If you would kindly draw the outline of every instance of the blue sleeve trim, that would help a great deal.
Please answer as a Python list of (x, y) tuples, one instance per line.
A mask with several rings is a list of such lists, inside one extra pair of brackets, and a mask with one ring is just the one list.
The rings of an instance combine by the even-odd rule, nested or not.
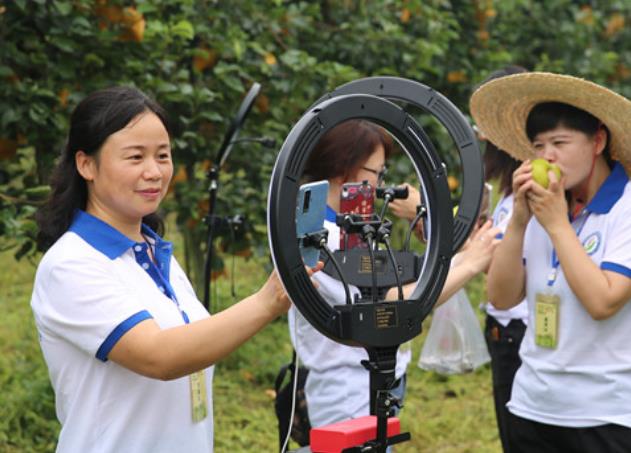
[(123, 335), (136, 325), (144, 320), (153, 318), (151, 314), (147, 310), (143, 310), (131, 316), (119, 324), (108, 336), (100, 346), (96, 354), (96, 358), (104, 362), (107, 361), (107, 357), (110, 351)]
[(627, 267), (614, 263), (610, 262), (602, 262), (600, 266), (601, 269), (615, 272), (631, 278), (631, 270)]
[(336, 218), (337, 214), (331, 207), (327, 205), (326, 208), (325, 220), (335, 223), (336, 222)]

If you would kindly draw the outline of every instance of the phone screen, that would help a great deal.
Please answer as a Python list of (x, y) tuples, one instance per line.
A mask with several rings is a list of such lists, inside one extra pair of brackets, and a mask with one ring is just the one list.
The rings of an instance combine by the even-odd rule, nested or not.
[[(368, 219), (371, 218), (374, 212), (374, 191), (372, 186), (366, 181), (363, 182), (343, 183), (340, 199), (340, 214), (358, 214)], [(356, 247), (367, 248), (367, 244), (363, 241), (358, 233), (347, 234), (343, 229), (340, 232), (340, 250), (348, 250)]]
[(480, 207), (477, 224), (480, 226), (484, 224), (487, 220), (492, 219), (492, 196), (493, 186), (488, 183), (484, 183), (484, 187)]
[(310, 267), (316, 266), (319, 256), (319, 249), (311, 246), (307, 247), (303, 245), (302, 240), (306, 234), (315, 232), (322, 229), (326, 215), (326, 204), (329, 185), (328, 181), (325, 180), (302, 185), (299, 189), (296, 208), (296, 234), (298, 241), (300, 253), (305, 264)]

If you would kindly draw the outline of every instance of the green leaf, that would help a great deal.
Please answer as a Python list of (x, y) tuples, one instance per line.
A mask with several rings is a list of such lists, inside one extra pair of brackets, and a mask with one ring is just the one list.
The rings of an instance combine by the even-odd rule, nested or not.
[(233, 43), (233, 48), (235, 56), (239, 61), (242, 57), (243, 53), (245, 50), (245, 48), (242, 41), (238, 40), (234, 40)]
[(20, 117), (20, 112), (15, 109), (8, 108), (3, 111), (1, 118), (0, 123), (1, 128), (4, 129), (13, 123), (17, 122)]
[(12, 69), (9, 67), (4, 65), (0, 65), (0, 77), (8, 77), (13, 75), (14, 74)]
[[(54, 6), (59, 12), (62, 16), (66, 16), (70, 14), (71, 13), (73, 8), (71, 3), (66, 1), (64, 1), (56, 0), (53, 4)], [(40, 3), (44, 4), (44, 1)]]
[(29, 198), (42, 198), (46, 196), (50, 193), (50, 186), (47, 185), (45, 186), (29, 187), (25, 189), (24, 194)]
[(14, 0), (14, 2), (15, 6), (16, 6), (23, 11), (27, 10), (26, 9), (26, 0)]
[(202, 111), (197, 115), (201, 118), (214, 122), (221, 122), (225, 119), (224, 118), (221, 114), (215, 111)]
[(172, 33), (176, 36), (178, 36), (188, 40), (193, 39), (195, 34), (193, 25), (189, 21), (185, 20), (179, 20), (172, 28)]

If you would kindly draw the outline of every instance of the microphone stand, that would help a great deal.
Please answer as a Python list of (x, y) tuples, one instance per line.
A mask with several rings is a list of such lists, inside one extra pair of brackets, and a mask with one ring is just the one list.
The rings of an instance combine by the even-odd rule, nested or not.
[(238, 135), (238, 133), (247, 115), (250, 111), (256, 98), (260, 91), (261, 85), (255, 82), (243, 100), (235, 117), (231, 123), (211, 167), (207, 173), (209, 184), (208, 190), (209, 198), (208, 213), (204, 220), (208, 226), (206, 256), (204, 268), (204, 292), (203, 305), (211, 313), (212, 308), (210, 305), (211, 275), (213, 240), (215, 231), (224, 224), (223, 219), (215, 216), (215, 209), (219, 184), (219, 172), (227, 158)]

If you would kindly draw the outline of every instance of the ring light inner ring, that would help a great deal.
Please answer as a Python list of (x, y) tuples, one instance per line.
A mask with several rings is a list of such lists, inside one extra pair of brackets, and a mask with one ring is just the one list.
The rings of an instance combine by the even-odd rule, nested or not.
[[(288, 135), (281, 149), (273, 171), (268, 200), (268, 232), (272, 256), (282, 282), (289, 296), (308, 322), (324, 335), (343, 344), (369, 347), (398, 345), (420, 334), (422, 321), (437, 300), (447, 274), (451, 257), (453, 220), (449, 192), (444, 168), (425, 133), (415, 120), (397, 105), (385, 99), (370, 95), (345, 95), (321, 103), (304, 114)], [(306, 161), (319, 139), (334, 126), (351, 119), (366, 119), (382, 126), (402, 144), (413, 160), (427, 193), (426, 203), (430, 206), (430, 220), (434, 226), (426, 253), (426, 263), (410, 300), (387, 304), (397, 311), (398, 324), (385, 330), (368, 323), (361, 329), (350, 329), (344, 319), (357, 313), (342, 313), (328, 304), (315, 289), (304, 268), (296, 241), (286, 240), (295, 236), (295, 205), (300, 182)], [(378, 304), (356, 304), (347, 307), (370, 318)]]

